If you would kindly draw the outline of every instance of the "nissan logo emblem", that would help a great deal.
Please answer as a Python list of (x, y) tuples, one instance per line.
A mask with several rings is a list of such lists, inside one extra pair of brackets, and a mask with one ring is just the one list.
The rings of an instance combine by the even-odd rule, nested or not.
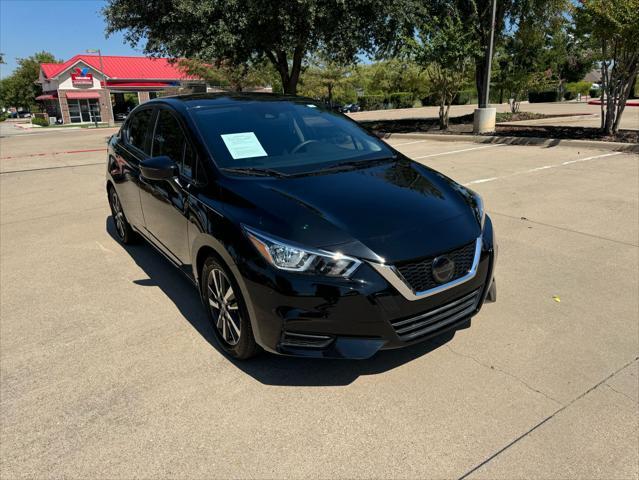
[(436, 282), (440, 284), (445, 283), (451, 280), (454, 274), (455, 270), (455, 264), (453, 260), (446, 256), (439, 256), (434, 259), (432, 263), (432, 274)]

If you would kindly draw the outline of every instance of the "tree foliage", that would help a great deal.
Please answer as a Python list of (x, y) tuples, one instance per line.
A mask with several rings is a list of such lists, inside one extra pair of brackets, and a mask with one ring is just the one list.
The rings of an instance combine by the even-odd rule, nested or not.
[(576, 12), (577, 29), (582, 36), (592, 42), (593, 48), (597, 48), (597, 55), (601, 65), (602, 84), (601, 93), (601, 129), (608, 134), (617, 134), (622, 114), (639, 70), (639, 0), (583, 0)]
[(328, 52), (332, 60), (342, 63), (353, 62), (359, 52), (373, 53), (384, 48), (388, 48), (403, 29), (412, 0), (303, 0), (274, 2), (263, 0), (108, 0), (104, 13), (107, 24), (107, 33), (124, 31), (125, 39), (132, 45), (144, 43), (145, 54), (187, 57), (207, 62), (227, 61), (234, 65), (241, 65), (248, 61), (268, 59), (280, 75), (284, 92), (295, 94), (307, 52), (321, 51)]
[[(452, 8), (457, 12), (466, 34), (476, 43), (478, 47), (473, 56), (474, 63), (475, 85), (480, 99), (483, 95), (487, 62), (486, 54), (488, 49), (492, 20), (492, 0), (433, 0), (429, 2), (424, 2), (430, 14), (442, 17)], [(499, 46), (507, 35), (517, 29), (522, 19), (526, 17), (558, 17), (563, 13), (566, 7), (566, 0), (497, 0), (495, 23), (495, 45)]]
[(445, 131), (448, 127), (449, 110), (454, 98), (464, 87), (467, 83), (473, 60), (479, 48), (478, 43), (473, 37), (471, 33), (466, 30), (457, 10), (452, 6), (444, 17), (430, 17), (418, 27), (417, 36), (409, 42), (415, 62), (425, 70), (431, 85), (432, 93), (436, 96), (439, 106), (439, 116), (440, 128)]
[(302, 95), (324, 100), (332, 107), (337, 93), (342, 101), (347, 97), (353, 97), (347, 91), (352, 90), (353, 76), (353, 67), (336, 62), (329, 59), (324, 55), (315, 55), (310, 61), (302, 76), (300, 91)]
[(35, 54), (29, 57), (17, 59), (17, 67), (13, 73), (0, 81), (0, 103), (6, 107), (18, 107), (33, 108), (36, 104), (35, 98), (43, 92), (41, 86), (35, 83), (39, 77), (40, 63), (60, 63), (60, 60), (56, 60), (53, 54), (43, 51)]
[(239, 64), (235, 64), (227, 60), (219, 60), (212, 64), (205, 63), (199, 60), (185, 59), (181, 59), (177, 63), (183, 71), (189, 75), (199, 77), (205, 80), (208, 84), (238, 92), (242, 92), (248, 88), (272, 84), (274, 79), (272, 67), (265, 62), (246, 62)]
[(532, 17), (532, 21), (523, 21), (515, 32), (504, 39), (503, 45), (496, 55), (496, 66), (498, 64), (497, 87), (508, 95), (512, 112), (515, 113), (519, 111), (521, 101), (527, 97), (529, 91), (539, 88), (551, 81), (552, 71), (546, 61), (546, 33), (535, 17)]

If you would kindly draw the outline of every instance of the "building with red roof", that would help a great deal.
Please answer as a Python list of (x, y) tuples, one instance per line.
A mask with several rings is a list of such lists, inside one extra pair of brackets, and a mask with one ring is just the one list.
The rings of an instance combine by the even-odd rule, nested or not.
[(44, 63), (40, 65), (40, 73), (38, 82), (42, 85), (43, 94), (35, 99), (42, 102), (50, 116), (64, 123), (82, 123), (105, 122), (112, 124), (114, 120), (121, 119), (137, 104), (156, 97), (159, 92), (176, 91), (185, 87), (192, 91), (206, 91), (206, 85), (203, 80), (186, 74), (177, 64), (166, 58), (96, 55), (80, 54), (62, 63)]

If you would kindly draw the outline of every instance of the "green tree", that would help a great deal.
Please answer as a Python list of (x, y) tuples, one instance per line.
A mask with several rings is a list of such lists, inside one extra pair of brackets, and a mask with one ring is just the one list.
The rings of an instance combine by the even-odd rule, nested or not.
[(61, 63), (50, 53), (43, 51), (26, 58), (21, 58), (17, 60), (17, 66), (14, 72), (9, 76), (2, 80), (0, 87), (0, 101), (5, 106), (32, 108), (36, 106), (35, 98), (42, 93), (42, 89), (40, 85), (35, 83), (39, 77), (40, 63)]
[(608, 135), (617, 134), (624, 109), (639, 70), (639, 0), (582, 0), (575, 15), (578, 32), (585, 38), (592, 42), (593, 48), (597, 48), (597, 56), (601, 66), (602, 85), (601, 92), (601, 129)]
[(546, 56), (547, 48), (547, 33), (541, 21), (535, 16), (528, 19), (522, 19), (516, 31), (506, 37), (501, 48), (496, 55), (496, 64), (498, 65), (497, 86), (500, 90), (506, 92), (510, 100), (511, 111), (515, 113), (519, 111), (521, 101), (526, 98), (530, 91), (549, 83), (552, 72), (547, 66)]
[(239, 64), (235, 64), (227, 60), (219, 60), (212, 64), (208, 64), (198, 60), (183, 59), (178, 62), (181, 69), (190, 75), (202, 78), (209, 84), (227, 88), (233, 91), (241, 92), (248, 88), (273, 84), (273, 75), (272, 68), (264, 61), (258, 62), (250, 61)]
[(107, 25), (107, 34), (124, 30), (126, 40), (133, 46), (143, 42), (146, 54), (193, 58), (213, 64), (216, 59), (223, 59), (237, 65), (251, 60), (267, 58), (279, 73), (284, 93), (295, 94), (307, 52), (322, 50), (330, 53), (331, 59), (343, 63), (353, 62), (360, 51), (372, 53), (392, 43), (407, 22), (409, 6), (416, 0), (304, 0), (271, 2), (263, 0), (109, 0), (103, 11)]
[(318, 55), (313, 58), (302, 76), (300, 91), (302, 95), (325, 100), (332, 108), (335, 97), (336, 91), (340, 91), (342, 98), (345, 90), (349, 88), (352, 83), (352, 67), (335, 62), (322, 55)]
[(472, 38), (472, 33), (465, 29), (457, 11), (452, 4), (446, 16), (440, 17), (432, 17), (420, 25), (417, 36), (409, 41), (412, 45), (413, 55), (416, 63), (424, 68), (431, 84), (432, 92), (436, 97), (439, 105), (439, 119), (440, 129), (444, 130), (448, 129), (449, 112), (453, 99), (464, 87), (467, 83), (474, 59), (478, 49), (478, 43)]
[[(479, 98), (483, 98), (484, 82), (487, 65), (487, 53), (490, 36), (492, 17), (492, 6), (493, 0), (433, 0), (426, 3), (426, 9), (431, 15), (442, 16), (453, 6), (458, 13), (459, 18), (464, 27), (464, 31), (478, 46), (473, 57), (475, 65), (475, 83)], [(495, 31), (495, 45), (499, 46), (508, 32), (515, 31), (523, 16), (557, 17), (562, 15), (568, 6), (566, 0), (497, 0), (496, 4)]]
[(391, 93), (400, 92), (411, 92), (415, 98), (420, 98), (428, 93), (429, 89), (428, 80), (422, 67), (417, 64), (404, 49), (403, 54), (390, 59), (376, 62), (372, 64), (359, 66), (355, 81), (357, 85), (368, 94), (381, 94), (388, 98)]

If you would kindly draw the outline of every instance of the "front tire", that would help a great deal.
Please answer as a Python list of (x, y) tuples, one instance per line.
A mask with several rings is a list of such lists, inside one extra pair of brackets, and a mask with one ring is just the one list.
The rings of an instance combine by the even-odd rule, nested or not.
[(226, 267), (214, 257), (210, 256), (205, 260), (200, 277), (201, 293), (209, 319), (214, 329), (219, 344), (228, 355), (238, 359), (247, 359), (259, 353), (259, 347), (255, 341), (246, 305), (238, 285), (233, 276)]

